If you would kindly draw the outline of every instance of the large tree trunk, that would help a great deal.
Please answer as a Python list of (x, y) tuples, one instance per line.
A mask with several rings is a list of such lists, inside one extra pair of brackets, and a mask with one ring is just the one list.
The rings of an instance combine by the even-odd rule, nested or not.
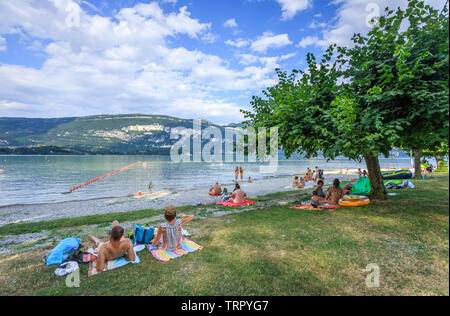
[(370, 183), (371, 187), (371, 198), (375, 200), (385, 200), (387, 195), (387, 191), (384, 185), (384, 182), (381, 173), (378, 157), (371, 153), (364, 156), (369, 174)]
[(419, 149), (413, 149), (414, 163), (414, 167), (415, 171), (414, 175), (415, 179), (420, 179), (422, 178), (421, 163), (421, 150)]
[(442, 165), (443, 160), (442, 156), (438, 155), (435, 156), (436, 164), (437, 164), (436, 166), (439, 170), (441, 167), (441, 163)]

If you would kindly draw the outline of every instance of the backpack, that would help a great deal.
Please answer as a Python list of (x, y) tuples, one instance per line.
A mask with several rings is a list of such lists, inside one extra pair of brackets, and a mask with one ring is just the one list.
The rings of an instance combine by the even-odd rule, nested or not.
[(133, 226), (133, 230), (134, 240), (136, 245), (141, 245), (150, 244), (154, 237), (154, 233), (155, 229), (154, 227), (149, 228), (134, 224)]

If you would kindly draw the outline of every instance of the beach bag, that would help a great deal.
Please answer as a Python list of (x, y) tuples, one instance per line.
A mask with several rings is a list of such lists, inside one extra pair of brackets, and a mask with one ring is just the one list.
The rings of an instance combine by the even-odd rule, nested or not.
[(143, 245), (150, 244), (154, 237), (154, 231), (155, 231), (154, 227), (148, 228), (135, 224), (133, 225), (133, 229), (134, 241), (135, 245)]
[(60, 265), (71, 255), (80, 248), (81, 240), (78, 238), (68, 238), (63, 240), (47, 255), (46, 262), (47, 266), (56, 264)]

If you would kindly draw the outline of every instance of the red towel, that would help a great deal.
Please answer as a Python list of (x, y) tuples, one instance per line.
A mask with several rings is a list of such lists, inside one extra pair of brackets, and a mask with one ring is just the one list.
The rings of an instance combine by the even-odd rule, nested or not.
[(291, 209), (304, 210), (335, 210), (341, 207), (337, 205), (318, 206), (320, 207), (316, 208), (310, 205), (301, 205), (297, 206), (291, 207)]
[(213, 192), (209, 192), (209, 195), (212, 196), (220, 196), (223, 194), (216, 194)]
[(243, 203), (239, 203), (225, 202), (219, 202), (216, 204), (221, 205), (231, 207), (246, 206), (244, 205), (258, 204), (258, 202), (252, 201), (244, 201)]

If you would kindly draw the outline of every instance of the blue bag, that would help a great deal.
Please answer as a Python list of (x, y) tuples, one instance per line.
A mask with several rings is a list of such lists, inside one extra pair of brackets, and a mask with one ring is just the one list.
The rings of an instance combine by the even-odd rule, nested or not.
[(78, 238), (66, 238), (59, 243), (48, 255), (48, 256), (46, 260), (46, 264), (47, 266), (51, 265), (62, 264), (71, 254), (72, 253), (78, 249), (82, 241)]
[(135, 243), (137, 245), (143, 245), (150, 244), (153, 238), (154, 238), (154, 234), (155, 228), (153, 227), (149, 228), (140, 226), (141, 225), (134, 224), (133, 227), (133, 231)]

